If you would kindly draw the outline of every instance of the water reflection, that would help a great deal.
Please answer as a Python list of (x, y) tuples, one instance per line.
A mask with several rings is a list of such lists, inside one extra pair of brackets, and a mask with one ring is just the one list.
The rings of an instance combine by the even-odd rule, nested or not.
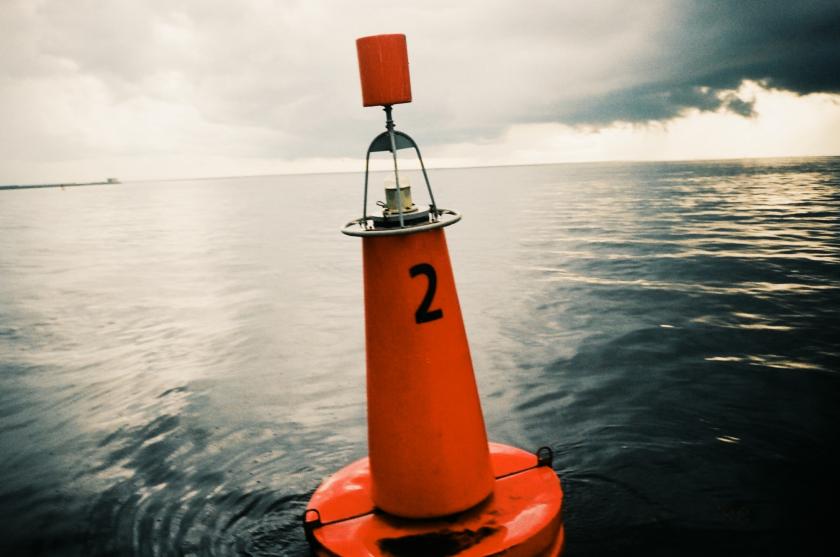
[[(725, 172), (722, 166), (687, 165), (685, 172), (674, 172), (680, 165), (638, 167), (622, 176), (577, 175), (575, 186), (530, 188), (513, 281), (529, 285), (529, 294), (505, 332), (512, 338), (529, 338), (517, 351), (517, 366), (525, 379), (517, 385), (517, 413), (529, 432), (555, 432), (571, 513), (578, 506), (601, 516), (572, 516), (579, 529), (568, 528), (570, 549), (596, 555), (620, 551), (622, 547), (669, 547), (681, 554), (699, 554), (715, 547), (744, 547), (744, 554), (795, 546), (800, 529), (813, 533), (820, 518), (791, 520), (789, 509), (813, 503), (813, 495), (795, 491), (768, 498), (760, 482), (780, 482), (833, 452), (833, 420), (839, 417), (826, 392), (838, 393), (838, 355), (830, 330), (836, 329), (836, 291), (838, 287), (838, 179), (836, 165), (812, 168), (789, 161), (781, 171), (757, 165)], [(813, 467), (818, 483), (834, 484), (823, 462)], [(608, 511), (592, 500), (593, 495), (622, 503), (619, 511)], [(702, 544), (693, 539), (691, 532), (710, 528), (719, 533)], [(721, 454), (717, 446), (738, 446), (738, 456)], [(685, 544), (669, 539), (669, 531), (679, 532)], [(761, 469), (754, 484), (742, 478)], [(785, 524), (789, 533), (769, 533)], [(613, 534), (614, 542), (596, 541)]]

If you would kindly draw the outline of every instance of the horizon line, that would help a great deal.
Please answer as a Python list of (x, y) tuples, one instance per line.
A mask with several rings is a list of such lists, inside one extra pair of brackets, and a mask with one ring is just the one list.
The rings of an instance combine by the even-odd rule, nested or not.
[[(728, 161), (800, 159), (838, 158), (840, 154), (833, 155), (792, 155), (745, 157), (731, 157), (702, 159), (626, 159), (575, 161), (505, 164), (427, 167), (427, 170), (461, 170), (491, 168), (506, 168), (569, 165), (616, 164), (652, 164), (675, 163), (706, 163)], [(133, 183), (195, 181), (282, 176), (307, 176), (353, 174), (363, 173), (364, 169), (357, 170), (310, 171), (302, 172), (282, 172), (263, 174), (248, 174), (205, 176), (173, 178), (164, 178), (119, 179), (120, 184)], [(0, 184), (0, 187), (15, 186), (26, 186), (26, 184)], [(403, 168), (402, 170), (420, 171), (419, 168)], [(389, 172), (390, 170), (374, 170), (370, 173)]]

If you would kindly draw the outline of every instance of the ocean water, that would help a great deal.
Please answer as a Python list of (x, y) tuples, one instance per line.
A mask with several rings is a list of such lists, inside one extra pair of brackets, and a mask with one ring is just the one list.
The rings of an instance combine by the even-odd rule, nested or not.
[[(818, 555), (834, 535), (840, 468), (837, 446), (840, 420), (840, 157), (680, 163), (618, 163), (447, 170), (430, 172), (439, 205), (463, 211), (464, 220), (446, 231), (490, 438), (529, 449), (550, 445), (565, 492), (566, 555)], [(0, 553), (11, 556), (307, 555), (300, 517), (319, 480), (366, 453), (361, 242), (337, 232), (361, 210), (361, 174), (335, 174), (135, 183), (113, 186), (0, 192)]]

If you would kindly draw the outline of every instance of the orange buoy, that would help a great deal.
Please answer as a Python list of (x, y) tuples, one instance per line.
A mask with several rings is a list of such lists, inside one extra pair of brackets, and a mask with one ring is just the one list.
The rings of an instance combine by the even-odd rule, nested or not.
[[(551, 466), (551, 450), (545, 447), (535, 454), (488, 441), (443, 228), (461, 220), (458, 212), (437, 207), (418, 146), (407, 134), (394, 130), (391, 103), (400, 102), (376, 77), (369, 100), (365, 83), (372, 55), (358, 46), (365, 104), (385, 104), (387, 130), (373, 139), (367, 153), (362, 217), (347, 224), (341, 232), (362, 238), (364, 271), (369, 457), (354, 462), (323, 482), (312, 497), (304, 517), (305, 532), (315, 554), (327, 556), (470, 555), (557, 556), (563, 548), (562, 488)], [(391, 151), (394, 163), (393, 186), (387, 181), (382, 215), (367, 215), (370, 153)], [(430, 200), (427, 209), (413, 204), (409, 182), (398, 172), (396, 151), (413, 147), (418, 157)], [(357, 45), (370, 43), (381, 49), (380, 60), (396, 60), (405, 54), (404, 35), (389, 35), (359, 39)], [(406, 71), (398, 80), (408, 86), (407, 59), (393, 71)]]
[(386, 34), (359, 38), (356, 42), (364, 106), (389, 105), (412, 102), (406, 41), (405, 34)]

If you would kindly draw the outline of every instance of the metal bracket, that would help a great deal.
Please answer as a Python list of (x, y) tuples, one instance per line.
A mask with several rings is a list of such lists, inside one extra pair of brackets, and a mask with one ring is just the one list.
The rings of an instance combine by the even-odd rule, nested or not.
[(322, 526), (322, 522), (320, 512), (316, 509), (306, 509), (302, 518), (305, 536), (310, 547), (315, 547), (316, 543), (314, 535), (314, 530)]
[(549, 446), (544, 446), (539, 448), (536, 452), (537, 460), (537, 466), (546, 466), (551, 467), (553, 463), (553, 451)]
[(367, 210), (368, 199), (369, 165), (371, 152), (392, 152), (398, 203), (400, 228), (405, 228), (402, 206), (402, 196), (399, 184), (399, 177), (396, 151), (413, 147), (418, 157), (430, 200), (430, 214), (433, 222), (437, 222), (438, 212), (425, 166), (418, 145), (410, 136), (394, 129), (394, 123), (391, 116), (392, 106), (387, 104), (384, 108), (386, 115), (386, 130), (374, 138), (369, 147), (366, 154), (363, 208), (362, 218), (354, 222), (360, 222), (363, 226), (367, 226), (368, 219)]
[[(390, 135), (387, 131), (378, 135), (372, 142), (368, 150), (369, 152), (391, 152)], [(395, 146), (397, 150), (413, 147), (416, 147), (416, 143), (406, 134), (402, 132), (394, 130)]]

